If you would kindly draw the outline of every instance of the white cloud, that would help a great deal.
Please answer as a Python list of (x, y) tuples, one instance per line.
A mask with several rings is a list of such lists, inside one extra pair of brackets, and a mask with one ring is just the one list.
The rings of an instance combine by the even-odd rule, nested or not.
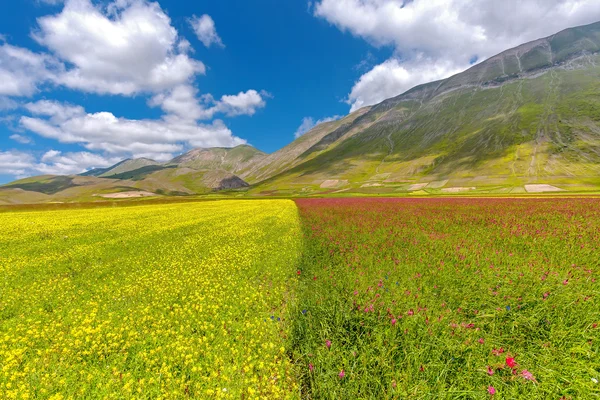
[(46, 100), (41, 100), (34, 103), (28, 103), (23, 107), (33, 114), (51, 117), (53, 122), (62, 122), (74, 117), (85, 115), (85, 111), (83, 107)]
[(215, 110), (208, 108), (206, 103), (212, 101), (212, 96), (204, 96), (198, 99), (198, 90), (190, 85), (180, 85), (166, 93), (162, 93), (153, 97), (148, 104), (153, 107), (160, 106), (166, 113), (178, 116), (179, 118), (192, 120), (209, 119), (213, 117)]
[(38, 54), (26, 49), (5, 44), (0, 45), (0, 96), (30, 96), (38, 91), (38, 85), (42, 82), (54, 79), (56, 71), (60, 69), (60, 65), (52, 57), (42, 54)]
[(90, 0), (67, 0), (63, 9), (59, 14), (38, 18), (39, 30), (33, 33), (33, 37), (71, 67), (56, 77), (56, 82), (71, 88), (89, 92), (113, 94), (130, 95), (141, 92), (158, 92), (189, 81), (197, 74), (205, 73), (205, 66), (199, 61), (190, 58), (187, 54), (189, 48), (183, 39), (179, 38), (177, 30), (171, 26), (171, 21), (157, 3), (144, 0), (116, 0), (103, 8), (93, 5)]
[(15, 151), (0, 151), (0, 175), (11, 175), (19, 177), (26, 175), (33, 165), (35, 160), (31, 154)]
[(65, 153), (55, 150), (50, 150), (45, 153), (38, 160), (31, 152), (9, 151), (0, 152), (0, 175), (10, 175), (20, 178), (28, 176), (43, 174), (58, 175), (68, 175), (81, 173), (92, 168), (99, 168), (111, 166), (120, 161), (122, 159), (115, 157), (105, 157), (101, 155), (85, 152), (71, 152)]
[(189, 85), (180, 85), (166, 93), (162, 93), (153, 97), (149, 102), (149, 106), (160, 106), (165, 112), (178, 118), (189, 120), (200, 120), (213, 118), (215, 114), (221, 113), (231, 117), (243, 115), (253, 116), (258, 109), (265, 107), (266, 102), (263, 98), (271, 96), (264, 91), (260, 93), (255, 90), (249, 90), (245, 92), (241, 92), (236, 95), (224, 95), (217, 101), (209, 94), (198, 96), (198, 90)]
[(262, 92), (262, 97), (256, 90), (249, 90), (246, 92), (241, 92), (236, 95), (226, 95), (221, 97), (221, 99), (217, 104), (218, 110), (223, 113), (229, 116), (248, 115), (254, 115), (257, 109), (265, 107), (265, 103), (263, 96), (270, 97), (269, 93)]
[(204, 14), (200, 17), (194, 16), (188, 20), (199, 40), (203, 43), (205, 47), (209, 48), (213, 44), (220, 47), (224, 48), (225, 47), (221, 39), (217, 33), (214, 21), (209, 15)]
[(429, 62), (420, 59), (416, 62), (412, 62), (402, 63), (398, 60), (393, 58), (388, 60), (381, 64), (376, 66), (368, 72), (362, 75), (357, 83), (356, 82), (348, 97), (348, 101), (351, 105), (351, 112), (368, 105), (376, 104), (388, 98), (390, 98), (402, 93), (419, 84), (433, 81), (447, 77), (459, 72), (464, 68), (456, 67), (452, 62), (429, 60)]
[(101, 168), (111, 166), (122, 160), (117, 157), (106, 157), (88, 152), (73, 152), (65, 153), (55, 150), (50, 150), (41, 157), (40, 161), (31, 166), (30, 169), (35, 173), (55, 175), (68, 175), (81, 173), (92, 168)]
[(234, 136), (221, 120), (216, 120), (209, 124), (199, 124), (192, 120), (172, 115), (156, 120), (137, 120), (118, 118), (109, 112), (89, 113), (72, 112), (76, 107), (56, 102), (47, 102), (41, 104), (34, 103), (26, 106), (36, 116), (32, 117), (24, 116), (20, 119), (21, 126), (44, 137), (57, 140), (62, 143), (76, 143), (81, 144), (90, 151), (101, 151), (112, 155), (146, 157), (163, 160), (171, 157), (173, 153), (179, 152), (189, 147), (230, 147), (245, 143), (243, 139)]
[(307, 117), (303, 118), (302, 124), (298, 128), (294, 134), (294, 136), (296, 139), (308, 132), (318, 125), (327, 122), (334, 121), (340, 118), (340, 116), (336, 115), (332, 117), (327, 117), (316, 121), (311, 117)]
[(22, 135), (18, 134), (14, 134), (8, 137), (10, 138), (10, 139), (22, 144), (28, 144), (32, 143), (32, 141), (29, 137)]
[(323, 18), (342, 30), (363, 38), (376, 46), (391, 45), (396, 52), (392, 58), (361, 77), (352, 90), (349, 100), (354, 109), (381, 101), (384, 97), (374, 95), (379, 88), (393, 87), (397, 90), (386, 90), (386, 97), (397, 95), (404, 90), (428, 79), (436, 79), (448, 76), (457, 70), (465, 69), (474, 55), (481, 60), (523, 43), (553, 34), (565, 28), (600, 21), (600, 3), (596, 0), (435, 0), (322, 0), (314, 5), (314, 15)]
[(18, 107), (18, 103), (6, 96), (0, 96), (0, 111), (10, 110), (14, 109)]

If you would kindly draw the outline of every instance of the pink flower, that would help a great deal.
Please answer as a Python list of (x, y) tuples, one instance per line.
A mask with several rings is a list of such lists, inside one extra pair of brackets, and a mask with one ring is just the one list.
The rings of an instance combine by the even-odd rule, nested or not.
[(398, 321), (394, 318), (392, 318), (391, 323), (393, 327), (396, 323)]
[(488, 386), (488, 393), (493, 396), (496, 392), (496, 389), (492, 386)]
[(406, 313), (410, 316), (412, 316), (414, 313), (415, 312), (411, 309)]
[(513, 357), (507, 357), (505, 361), (506, 361), (506, 365), (511, 368), (513, 368), (517, 366), (517, 363)]
[(525, 369), (526, 370), (523, 370), (521, 374), (523, 378), (527, 380), (534, 381), (535, 383), (536, 379), (532, 373)]
[(339, 374), (338, 373), (339, 378), (343, 378), (345, 377), (345, 373), (343, 369), (342, 369)]
[(481, 338), (477, 341), (481, 344), (484, 344), (484, 338)]
[(505, 350), (501, 347), (500, 349), (494, 349), (493, 348), (492, 353), (494, 356), (498, 356), (503, 353), (504, 353)]
[(568, 279), (565, 279), (562, 283), (563, 285), (567, 285), (568, 283)]
[(487, 369), (488, 376), (489, 374), (490, 376), (494, 374), (494, 371), (492, 367), (490, 366), (488, 366)]
[(309, 370), (312, 372), (314, 369), (314, 365), (311, 363), (309, 363)]
[(326, 340), (326, 344), (325, 342), (327, 348), (329, 349), (331, 346), (331, 342), (330, 340)]

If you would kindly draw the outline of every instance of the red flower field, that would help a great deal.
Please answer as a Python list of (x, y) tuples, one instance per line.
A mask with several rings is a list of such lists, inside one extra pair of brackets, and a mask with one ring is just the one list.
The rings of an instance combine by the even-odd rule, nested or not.
[(297, 201), (305, 232), (304, 257), (300, 266), (299, 285), (290, 346), (302, 371), (302, 395), (312, 398), (411, 398), (427, 392), (430, 397), (473, 398), (589, 398), (600, 395), (600, 386), (595, 383), (600, 375), (600, 300), (599, 296), (600, 222), (600, 202), (596, 199), (305, 199)]

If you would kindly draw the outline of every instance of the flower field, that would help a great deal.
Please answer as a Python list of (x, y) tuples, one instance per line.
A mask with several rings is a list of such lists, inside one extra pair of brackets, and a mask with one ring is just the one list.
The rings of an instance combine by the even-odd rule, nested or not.
[(588, 399), (600, 397), (600, 269), (600, 201), (592, 199), (310, 199), (297, 201), (305, 231), (305, 255), (299, 268), (301, 279), (299, 284), (291, 347), (300, 369), (303, 394), (312, 398), (487, 398)]
[(0, 214), (0, 275), (0, 398), (102, 399), (159, 398), (278, 398), (294, 392), (295, 380), (282, 338), (291, 286), (297, 279), (295, 267), (300, 251), (300, 223), (294, 202), (282, 200), (263, 203), (254, 201), (220, 202), (37, 212), (13, 212)]
[(596, 199), (361, 199), (244, 200), (42, 211), (13, 211), (0, 213), (0, 371), (0, 399), (218, 399), (279, 399), (440, 398), (463, 399), (588, 399), (600, 397), (600, 202)]

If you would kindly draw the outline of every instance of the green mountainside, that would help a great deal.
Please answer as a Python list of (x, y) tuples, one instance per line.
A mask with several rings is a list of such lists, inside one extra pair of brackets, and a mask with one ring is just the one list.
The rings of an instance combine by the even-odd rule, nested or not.
[(128, 159), (121, 162), (109, 168), (101, 174), (95, 176), (102, 177), (112, 177), (121, 174), (139, 169), (144, 167), (153, 166), (160, 166), (162, 163), (146, 158), (140, 158), (136, 159)]
[[(575, 190), (596, 189), (600, 187), (600, 39), (600, 22), (587, 26), (569, 29), (547, 38), (538, 40), (504, 52), (451, 78), (416, 87), (403, 94), (372, 107), (350, 123), (339, 128), (330, 140), (321, 140), (302, 153), (292, 166), (262, 182), (252, 189), (255, 193), (340, 191), (344, 190), (370, 192), (413, 191), (427, 189), (431, 192), (455, 192), (481, 189), (504, 192), (543, 191), (545, 185), (548, 190)], [(286, 151), (301, 146), (300, 139), (281, 151)], [(306, 136), (324, 127), (320, 126)]]

